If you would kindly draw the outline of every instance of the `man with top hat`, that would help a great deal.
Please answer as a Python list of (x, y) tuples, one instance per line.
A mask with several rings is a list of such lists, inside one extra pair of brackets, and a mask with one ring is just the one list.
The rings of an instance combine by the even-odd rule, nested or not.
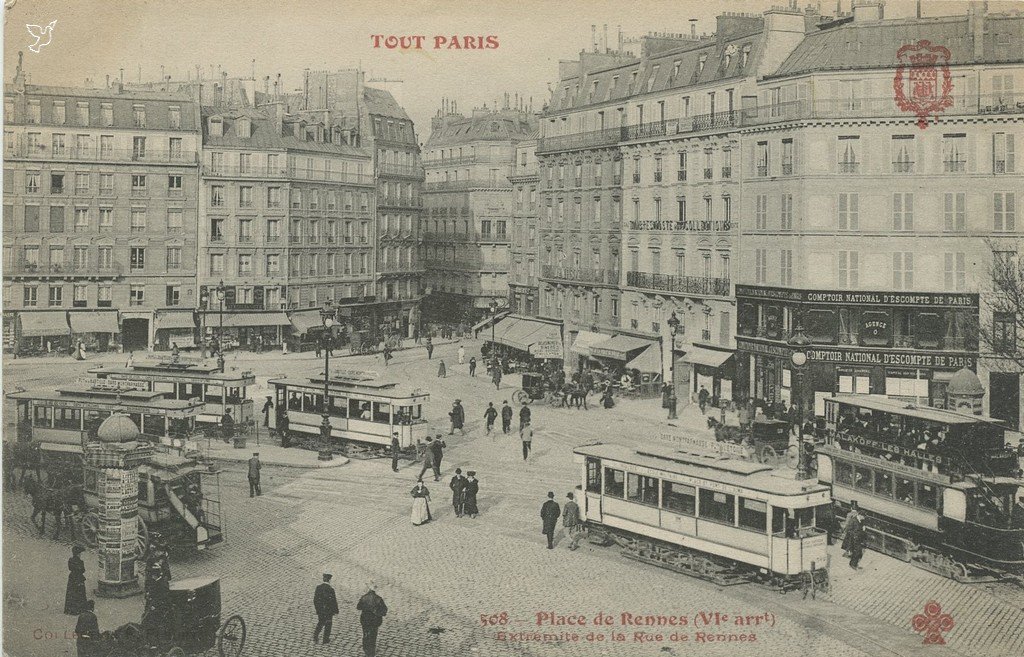
[(332, 575), (324, 572), (322, 583), (316, 587), (313, 602), (318, 621), (314, 632), (313, 641), (316, 645), (322, 630), (323, 634), (322, 644), (329, 644), (333, 621), (333, 616), (339, 614), (339, 609), (335, 591), (330, 583)]
[(462, 474), (461, 468), (457, 468), (454, 475), (451, 480), (449, 486), (452, 491), (452, 503), (457, 517), (462, 517), (464, 508), (464, 493), (467, 479)]
[(250, 495), (251, 499), (255, 495), (261, 495), (260, 476), (261, 465), (258, 452), (253, 452), (253, 456), (248, 461), (248, 478), (250, 489)]

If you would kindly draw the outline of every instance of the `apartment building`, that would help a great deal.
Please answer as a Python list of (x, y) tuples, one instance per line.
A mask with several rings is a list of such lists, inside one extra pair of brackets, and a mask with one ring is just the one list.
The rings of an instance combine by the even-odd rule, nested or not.
[(514, 189), (514, 204), (511, 231), (509, 283), (509, 305), (512, 312), (527, 316), (535, 316), (539, 310), (538, 283), (540, 246), (538, 232), (538, 192), (539, 174), (536, 155), (537, 141), (535, 137), (517, 143), (514, 165), (509, 179)]

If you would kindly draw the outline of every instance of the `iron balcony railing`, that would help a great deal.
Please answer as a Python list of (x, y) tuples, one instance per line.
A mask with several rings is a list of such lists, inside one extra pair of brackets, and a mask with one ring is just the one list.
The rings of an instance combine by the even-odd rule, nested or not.
[(17, 261), (3, 264), (3, 276), (55, 277), (66, 278), (85, 277), (117, 277), (122, 275), (124, 270), (123, 265), (117, 261), (103, 264), (93, 263), (76, 263), (70, 259), (65, 261), (45, 264)]
[(378, 165), (378, 173), (382, 175), (390, 175), (422, 179), (424, 175), (423, 167), (416, 165), (407, 165), (388, 163), (382, 163)]
[(619, 279), (619, 271), (610, 269), (598, 268), (561, 267), (553, 265), (542, 265), (541, 272), (541, 278), (573, 282), (607, 284), (617, 284)]
[(204, 176), (213, 178), (222, 177), (251, 177), (256, 178), (279, 177), (288, 177), (288, 169), (284, 167), (249, 166), (247, 167), (216, 165), (203, 165), (202, 172)]
[(628, 271), (627, 276), (627, 286), (644, 289), (690, 294), (726, 297), (730, 295), (730, 280), (726, 278), (712, 278), (659, 274), (637, 271)]
[(21, 142), (12, 145), (6, 152), (6, 157), (46, 160), (90, 161), (95, 162), (134, 162), (184, 164), (196, 164), (198, 153), (194, 150), (158, 150), (110, 149), (95, 147), (87, 148), (67, 147), (54, 149), (51, 144), (32, 144)]

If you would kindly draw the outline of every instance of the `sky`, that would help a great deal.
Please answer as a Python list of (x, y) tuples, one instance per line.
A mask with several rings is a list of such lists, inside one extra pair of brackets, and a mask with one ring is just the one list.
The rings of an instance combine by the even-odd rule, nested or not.
[[(361, 66), (369, 79), (402, 80), (398, 83), (369, 82), (392, 91), (415, 121), (422, 141), (428, 136), (429, 123), (444, 98), (455, 99), (461, 112), (519, 93), (539, 111), (558, 75), (558, 60), (573, 59), (591, 44), (591, 25), (596, 23), (599, 39), (607, 23), (610, 46), (615, 47), (619, 25), (628, 39), (650, 32), (690, 32), (689, 19), (697, 18), (697, 33), (712, 33), (718, 12), (761, 12), (788, 0), (583, 0), (498, 2), (474, 0), (373, 0), (18, 0), (4, 17), (4, 81), (12, 80), (19, 50), (24, 52), (24, 65), (33, 84), (82, 85), (88, 77), (101, 87), (108, 73), (113, 81), (123, 72), (125, 81), (149, 80), (158, 80), (162, 72), (182, 80), (200, 64), (206, 78), (219, 66), (231, 76), (250, 76), (255, 65), (257, 80), (281, 73), (285, 91), (300, 87), (303, 68), (331, 70)], [(434, 36), (497, 36), (497, 49), (434, 49)], [(373, 47), (373, 35), (423, 35), (423, 48), (405, 51)], [(968, 8), (965, 0), (923, 0), (924, 16), (963, 14)], [(27, 47), (35, 42), (25, 24), (45, 25), (56, 19), (51, 42), (35, 53)], [(888, 0), (885, 18), (913, 16), (917, 8), (914, 0)], [(1024, 9), (1024, 1), (989, 2), (992, 11)], [(835, 9), (835, 0), (813, 1), (829, 14)], [(848, 12), (851, 0), (841, 0), (843, 10)]]

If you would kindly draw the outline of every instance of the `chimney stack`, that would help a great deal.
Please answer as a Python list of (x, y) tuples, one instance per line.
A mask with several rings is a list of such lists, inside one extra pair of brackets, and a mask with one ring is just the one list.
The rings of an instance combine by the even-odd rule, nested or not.
[(922, 4), (921, 0), (917, 0), (916, 5), (916, 18), (920, 19), (921, 17), (922, 19)]
[(108, 73), (106, 76), (106, 85), (105, 83), (106, 88), (109, 88), (110, 86), (110, 76)]
[(604, 23), (603, 30), (602, 51), (606, 53), (608, 52), (608, 25)]
[(592, 32), (592, 39), (591, 46), (594, 53), (598, 52), (598, 47), (596, 31), (596, 24), (591, 24)]
[(622, 52), (623, 46), (623, 35), (621, 27), (619, 24), (618, 29), (618, 51)]
[(690, 27), (690, 35), (692, 39), (697, 37), (696, 27), (697, 29), (697, 19), (689, 19)]
[(274, 99), (277, 100), (279, 99), (281, 74), (277, 72), (276, 77), (274, 84)]

